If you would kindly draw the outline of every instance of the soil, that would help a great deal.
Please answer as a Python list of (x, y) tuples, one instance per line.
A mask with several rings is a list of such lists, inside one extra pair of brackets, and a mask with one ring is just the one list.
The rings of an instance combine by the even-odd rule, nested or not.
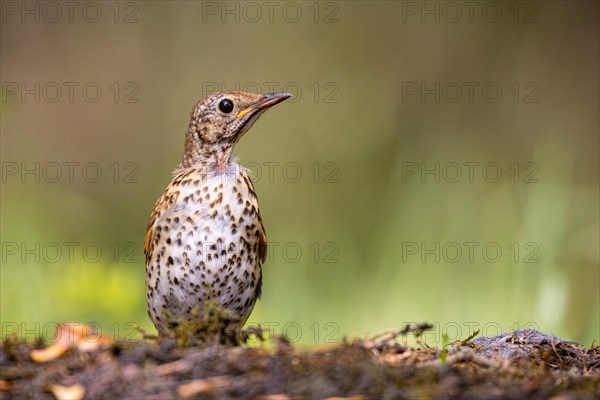
[(93, 346), (70, 346), (58, 356), (42, 361), (34, 350), (53, 348), (39, 343), (5, 339), (0, 348), (0, 398), (5, 399), (48, 399), (61, 398), (112, 399), (160, 399), (183, 398), (229, 399), (261, 399), (265, 400), (342, 398), (359, 399), (523, 399), (600, 399), (600, 346), (585, 348), (575, 343), (532, 330), (523, 330), (492, 337), (486, 337), (449, 344), (440, 349), (426, 346), (407, 347), (397, 340), (404, 334), (429, 328), (424, 324), (362, 340), (355, 340), (324, 348), (300, 349), (278, 337), (273, 346), (247, 347), (205, 343), (201, 345), (183, 346), (173, 339), (110, 343), (99, 341)]

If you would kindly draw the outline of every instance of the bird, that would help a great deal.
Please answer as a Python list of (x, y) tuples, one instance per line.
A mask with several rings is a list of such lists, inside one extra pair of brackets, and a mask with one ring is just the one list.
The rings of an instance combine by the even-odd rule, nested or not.
[(148, 223), (144, 241), (147, 311), (160, 336), (173, 331), (181, 322), (200, 318), (199, 312), (210, 303), (225, 311), (236, 323), (234, 328), (239, 329), (247, 320), (261, 294), (262, 280), (262, 265), (266, 260), (267, 241), (257, 197), (249, 171), (239, 164), (233, 154), (234, 146), (267, 109), (289, 98), (292, 94), (281, 92), (260, 94), (237, 91), (221, 91), (207, 95), (199, 100), (192, 109), (190, 122), (186, 131), (183, 156), (170, 182), (155, 204)]

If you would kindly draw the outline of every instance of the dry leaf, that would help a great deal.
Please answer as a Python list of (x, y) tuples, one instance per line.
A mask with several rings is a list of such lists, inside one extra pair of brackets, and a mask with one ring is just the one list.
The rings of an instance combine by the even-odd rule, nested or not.
[(50, 390), (53, 394), (58, 400), (79, 400), (83, 399), (85, 392), (85, 387), (79, 384), (77, 384), (70, 386), (65, 386), (53, 384), (54, 385), (50, 385)]
[(32, 350), (30, 355), (33, 361), (40, 363), (46, 362), (52, 360), (61, 356), (66, 351), (70, 348), (63, 344), (55, 344), (43, 349), (38, 349)]
[(98, 336), (94, 327), (90, 325), (73, 322), (66, 322), (60, 324), (57, 328), (52, 345), (44, 349), (31, 351), (31, 358), (36, 362), (46, 362), (59, 357), (67, 350), (72, 347), (77, 347), (80, 352), (89, 352), (98, 349), (99, 347), (112, 344), (112, 338), (108, 336)]
[(414, 355), (412, 351), (409, 350), (399, 354), (385, 354), (378, 358), (378, 361), (390, 364), (400, 364), (402, 361), (411, 357)]
[(176, 361), (160, 365), (155, 368), (155, 372), (159, 375), (169, 375), (178, 372), (186, 371), (190, 369), (192, 365), (188, 361), (184, 360), (178, 360)]
[(56, 330), (53, 341), (54, 344), (62, 344), (67, 346), (71, 346), (76, 343), (80, 341), (82, 337), (91, 335), (95, 335), (95, 331), (90, 325), (86, 325), (74, 322), (64, 322), (59, 325)]
[(329, 397), (324, 400), (365, 400), (366, 398), (362, 395), (355, 395), (357, 396), (345, 397)]
[(178, 395), (185, 398), (204, 393), (208, 393), (214, 390), (214, 385), (209, 380), (203, 379), (205, 380), (195, 380), (189, 383), (181, 385), (177, 390)]
[(194, 380), (189, 383), (179, 386), (177, 392), (179, 396), (184, 397), (189, 397), (194, 396), (198, 394), (203, 394), (212, 392), (215, 389), (219, 387), (225, 386), (230, 382), (230, 377), (226, 376), (219, 377), (215, 377), (211, 378)]
[(81, 337), (77, 343), (77, 347), (79, 351), (84, 352), (90, 352), (98, 349), (103, 346), (107, 346), (113, 343), (112, 337), (107, 336), (104, 335), (100, 336), (89, 336)]

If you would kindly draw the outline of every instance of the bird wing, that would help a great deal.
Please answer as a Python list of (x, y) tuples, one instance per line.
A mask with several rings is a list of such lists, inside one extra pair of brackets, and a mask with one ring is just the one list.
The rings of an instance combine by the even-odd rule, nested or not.
[(154, 235), (157, 221), (161, 215), (171, 209), (179, 196), (180, 192), (178, 186), (181, 181), (193, 171), (185, 170), (177, 174), (176, 174), (161, 196), (156, 202), (147, 225), (144, 243), (144, 251), (146, 263), (148, 263), (151, 259), (154, 246)]
[(266, 262), (267, 250), (267, 239), (265, 230), (262, 221), (259, 214), (259, 220), (261, 229), (260, 230), (260, 235), (258, 249), (258, 255), (261, 262), (262, 263)]
[(256, 203), (256, 210), (258, 218), (260, 229), (260, 234), (258, 246), (258, 256), (262, 264), (266, 261), (267, 251), (267, 240), (266, 233), (258, 205), (258, 201), (256, 195), (255, 189), (249, 174), (249, 171), (245, 169), (242, 169), (242, 176), (245, 182), (254, 196)]

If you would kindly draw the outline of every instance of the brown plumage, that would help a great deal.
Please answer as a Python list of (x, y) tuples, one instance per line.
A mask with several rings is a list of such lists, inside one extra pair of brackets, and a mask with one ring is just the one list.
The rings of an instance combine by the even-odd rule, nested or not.
[(232, 158), (233, 147), (264, 111), (289, 97), (289, 93), (274, 93), (263, 95), (233, 91), (225, 91), (206, 96), (197, 103), (192, 112), (190, 123), (185, 135), (185, 148), (182, 160), (167, 188), (155, 204), (147, 227), (144, 246), (146, 263), (146, 286), (148, 314), (160, 333), (165, 333), (183, 319), (190, 319), (210, 301), (227, 311), (242, 325), (247, 319), (261, 293), (262, 274), (261, 266), (266, 256), (266, 237), (253, 185), (247, 171)]

